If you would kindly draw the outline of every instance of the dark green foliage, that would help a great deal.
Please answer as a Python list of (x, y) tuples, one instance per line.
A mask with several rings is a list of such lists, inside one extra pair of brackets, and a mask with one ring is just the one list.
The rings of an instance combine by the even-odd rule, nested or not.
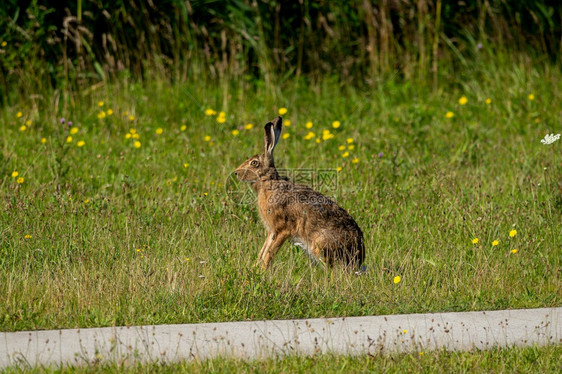
[(433, 78), (435, 84), (442, 69), (463, 63), (467, 58), (511, 51), (545, 55), (554, 60), (558, 59), (560, 51), (562, 9), (558, 1), (509, 1), (505, 0), (452, 2), (432, 1), (308, 1), (252, 1), (248, 0), (154, 1), (135, 0), (59, 2), (40, 0), (26, 2), (7, 0), (0, 9), (0, 39), (7, 44), (1, 48), (0, 77), (2, 97), (13, 90), (25, 95), (35, 94), (45, 87), (76, 91), (120, 74), (128, 74), (137, 79), (156, 74), (170, 80), (233, 78), (245, 80), (264, 79), (266, 84), (291, 76), (305, 75), (313, 79), (321, 75), (335, 75), (346, 82), (375, 84), (380, 76), (395, 74), (409, 78)]

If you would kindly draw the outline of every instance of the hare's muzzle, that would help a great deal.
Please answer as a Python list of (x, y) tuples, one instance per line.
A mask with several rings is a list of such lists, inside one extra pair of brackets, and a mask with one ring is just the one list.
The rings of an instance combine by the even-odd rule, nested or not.
[(246, 170), (242, 169), (243, 170), (238, 170), (238, 169), (234, 171), (234, 173), (239, 180), (244, 180), (246, 174)]
[(248, 168), (239, 168), (234, 171), (235, 174), (240, 181), (253, 181), (259, 178), (255, 171), (247, 169)]

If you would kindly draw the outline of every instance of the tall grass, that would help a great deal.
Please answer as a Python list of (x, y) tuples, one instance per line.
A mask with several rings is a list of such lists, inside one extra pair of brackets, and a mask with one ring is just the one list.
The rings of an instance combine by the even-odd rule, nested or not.
[(1, 48), (0, 91), (4, 103), (14, 94), (16, 99), (61, 91), (64, 104), (70, 105), (79, 98), (78, 92), (84, 89), (96, 89), (98, 83), (127, 75), (141, 80), (156, 76), (174, 82), (198, 80), (253, 82), (264, 80), (268, 88), (289, 78), (305, 76), (313, 81), (333, 74), (346, 84), (378, 86), (383, 76), (394, 76), (418, 80), (432, 80), (435, 88), (440, 80), (448, 80), (469, 59), (478, 59), (484, 49), (488, 54), (522, 53), (558, 60), (561, 49), (562, 6), (556, 1), (518, 1), (496, 0), (455, 2), (429, 1), (379, 1), (355, 0), (342, 2), (305, 0), (292, 2), (239, 0), (217, 1), (186, 1), (172, 0), (156, 2), (141, 0), (54, 2), (34, 0), (23, 6), (16, 0), (5, 1), (0, 12), (1, 40), (7, 44)]

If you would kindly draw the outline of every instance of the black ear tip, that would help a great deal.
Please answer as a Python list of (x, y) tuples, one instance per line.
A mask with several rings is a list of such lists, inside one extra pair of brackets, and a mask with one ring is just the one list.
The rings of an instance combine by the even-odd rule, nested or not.
[(282, 123), (282, 118), (281, 116), (277, 116), (279, 117), (275, 118), (272, 122), (274, 126), (280, 126)]

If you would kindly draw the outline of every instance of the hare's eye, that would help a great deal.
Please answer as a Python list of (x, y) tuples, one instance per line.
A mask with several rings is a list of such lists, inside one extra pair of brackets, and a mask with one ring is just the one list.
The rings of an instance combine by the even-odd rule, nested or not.
[(258, 160), (252, 160), (250, 164), (250, 165), (254, 167), (258, 167), (259, 163)]

